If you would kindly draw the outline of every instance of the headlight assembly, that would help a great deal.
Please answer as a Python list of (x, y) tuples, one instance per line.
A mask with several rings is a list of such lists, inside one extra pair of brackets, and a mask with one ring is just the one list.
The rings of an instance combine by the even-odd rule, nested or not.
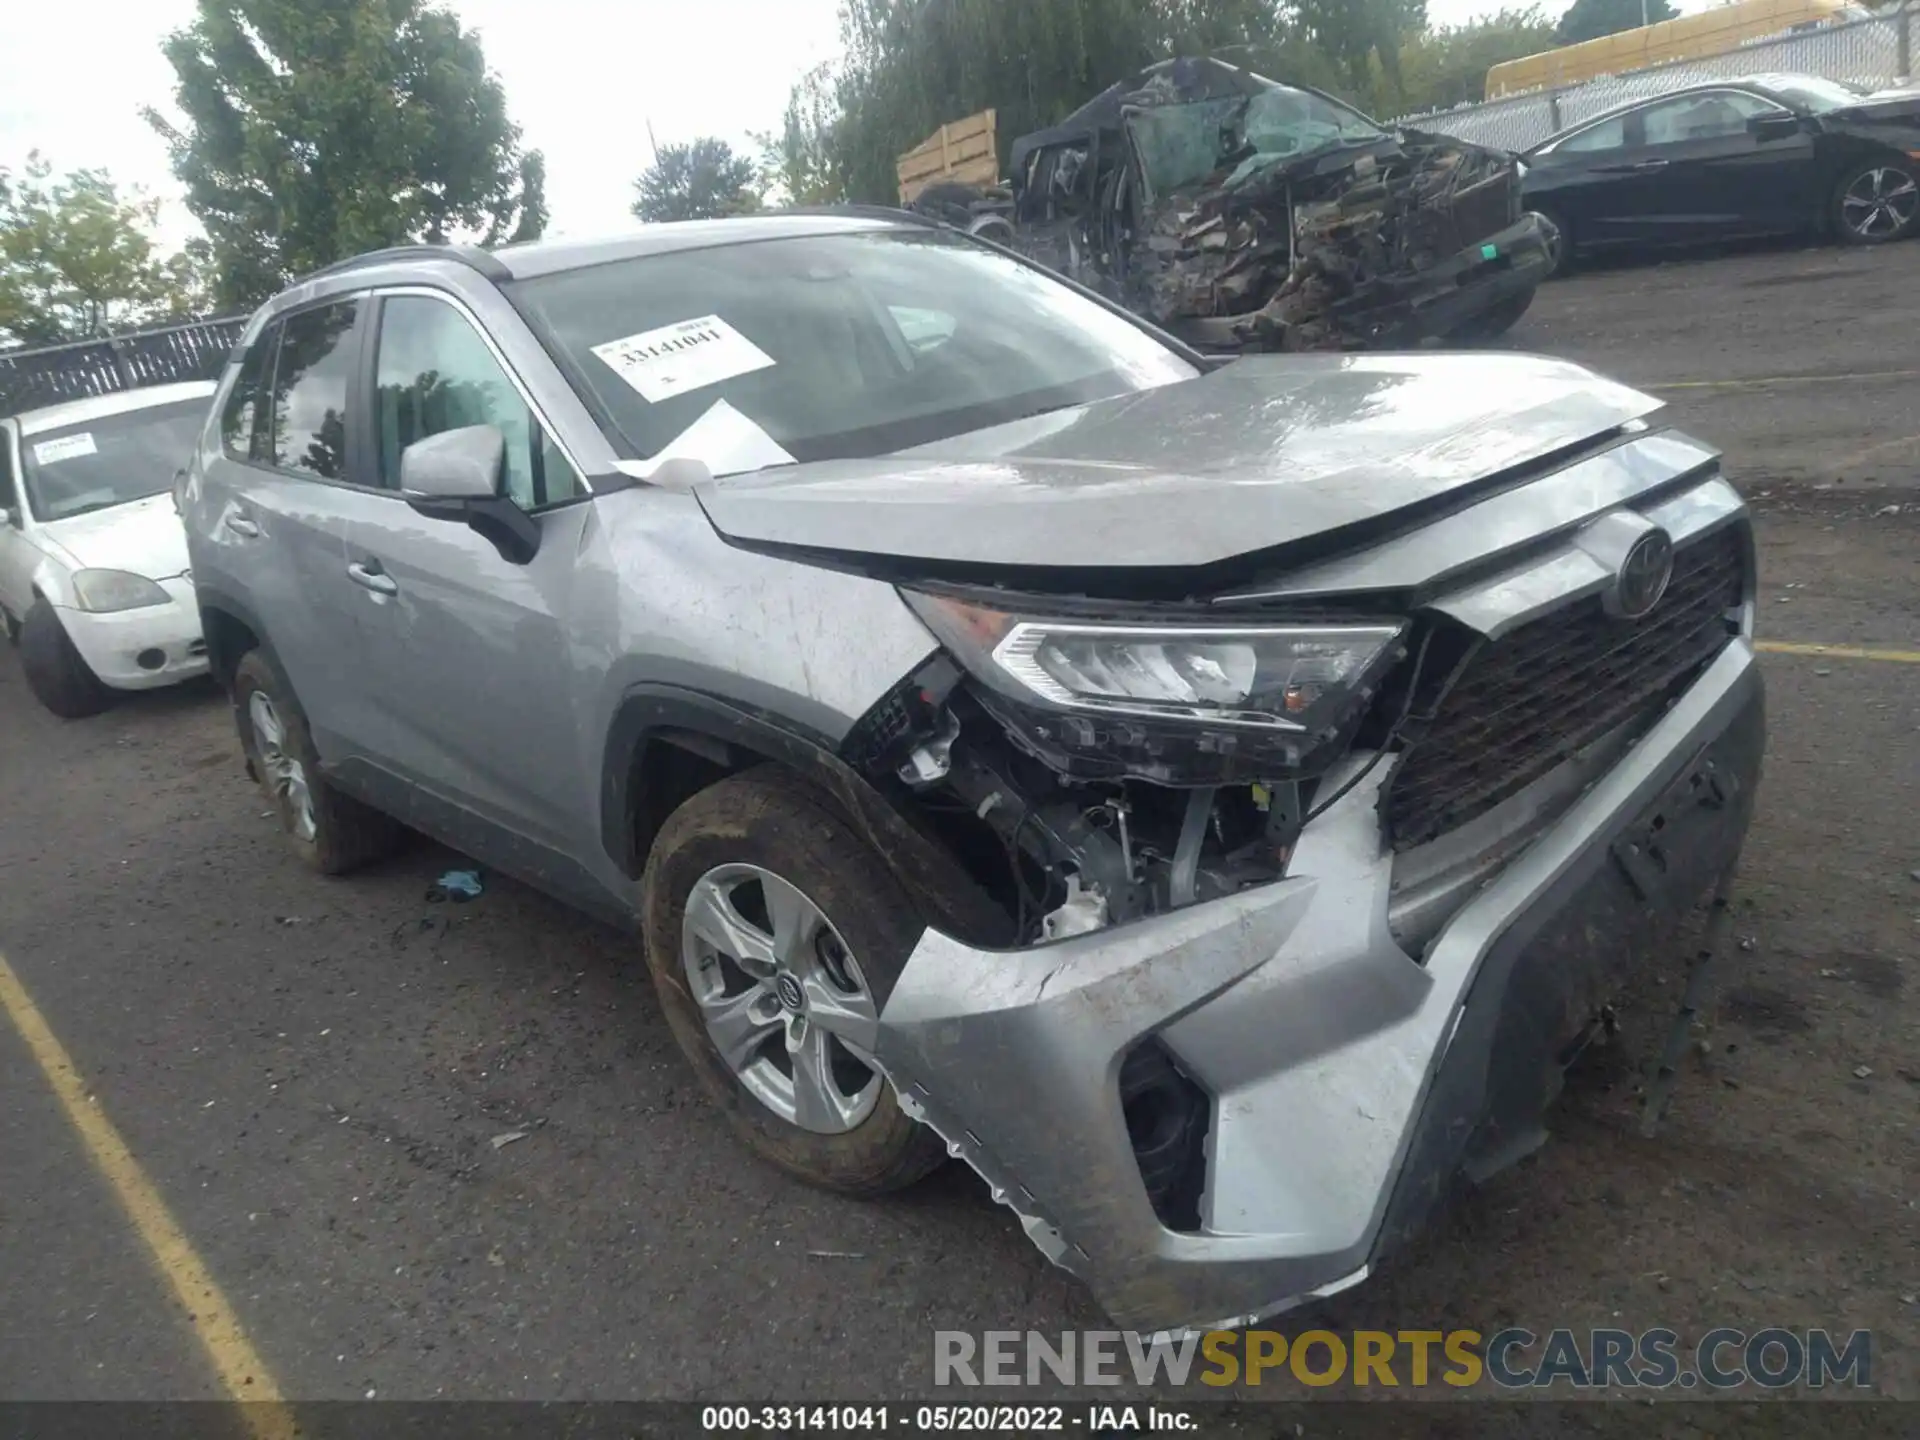
[(172, 599), (161, 586), (151, 579), (134, 573), (107, 569), (84, 569), (73, 574), (72, 585), (78, 608), (93, 613), (109, 613), (167, 604)]
[(1162, 625), (1094, 622), (1018, 614), (947, 596), (902, 592), (959, 661), (1001, 698), (1021, 708), (1020, 727), (1041, 750), (1077, 752), (1085, 761), (1107, 748), (1129, 773), (1143, 773), (1131, 752), (1147, 751), (1158, 757), (1148, 771), (1172, 783), (1203, 781), (1174, 756), (1181, 749), (1206, 754), (1205, 774), (1273, 775), (1297, 769), (1346, 735), (1384, 671), (1402, 652), (1403, 623), (1352, 624)]

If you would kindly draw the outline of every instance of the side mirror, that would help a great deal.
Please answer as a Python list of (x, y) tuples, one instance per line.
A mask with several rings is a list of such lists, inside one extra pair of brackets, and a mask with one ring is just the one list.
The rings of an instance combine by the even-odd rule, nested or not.
[(406, 447), (400, 458), (400, 489), (408, 494), (455, 500), (481, 499), (498, 495), (505, 461), (505, 439), (499, 428), (484, 424), (455, 429), (428, 436)]
[(493, 544), (503, 559), (515, 564), (527, 564), (538, 551), (542, 532), (539, 523), (500, 490), (506, 455), (504, 435), (495, 425), (477, 425), (446, 431), (415, 441), (400, 454), (400, 490), (413, 510), (431, 518), (460, 521)]
[(1799, 132), (1801, 128), (1800, 117), (1790, 114), (1764, 114), (1749, 118), (1747, 129), (1758, 139), (1763, 141), (1787, 138)]

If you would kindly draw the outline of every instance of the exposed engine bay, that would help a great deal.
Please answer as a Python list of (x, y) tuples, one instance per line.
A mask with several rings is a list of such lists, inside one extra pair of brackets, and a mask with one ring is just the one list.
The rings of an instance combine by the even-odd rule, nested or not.
[(1012, 247), (1105, 295), (1201, 348), (1214, 351), (1346, 350), (1496, 334), (1518, 317), (1549, 264), (1535, 221), (1522, 213), (1517, 168), (1509, 155), (1443, 136), (1382, 128), (1329, 96), (1276, 83), (1218, 60), (1176, 58), (1111, 87), (1053, 129), (1021, 138), (1013, 147), (1013, 186), (1004, 199), (952, 185), (929, 187), (917, 207)]

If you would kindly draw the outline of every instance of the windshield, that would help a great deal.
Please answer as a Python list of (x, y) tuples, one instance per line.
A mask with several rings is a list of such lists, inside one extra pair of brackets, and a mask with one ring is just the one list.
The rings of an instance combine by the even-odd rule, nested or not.
[(22, 442), (28, 508), (44, 524), (169, 491), (176, 472), (188, 461), (207, 416), (207, 400), (197, 399), (121, 413), (29, 435)]
[(1231, 185), (1262, 169), (1341, 145), (1385, 139), (1386, 132), (1358, 113), (1316, 94), (1276, 85), (1254, 95), (1217, 98), (1176, 105), (1158, 106), (1129, 112), (1126, 121), (1152, 192), (1163, 195), (1201, 182), (1220, 170), (1231, 170), (1224, 183)]
[(1828, 112), (1857, 104), (1866, 93), (1842, 82), (1814, 76), (1793, 76), (1789, 77), (1768, 77), (1767, 88), (1783, 99), (1816, 114)]
[(1010, 420), (1191, 378), (1197, 370), (1139, 327), (1021, 262), (950, 233), (901, 229), (772, 239), (632, 259), (518, 282), (514, 298), (545, 328), (640, 456), (693, 454), (720, 475), (786, 461), (869, 456), (923, 444)]

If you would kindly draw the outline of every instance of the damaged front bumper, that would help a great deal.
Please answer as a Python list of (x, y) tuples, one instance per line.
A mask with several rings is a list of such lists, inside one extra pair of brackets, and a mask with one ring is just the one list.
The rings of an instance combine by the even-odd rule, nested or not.
[(1379, 309), (1380, 318), (1369, 343), (1382, 348), (1409, 347), (1428, 339), (1446, 339), (1471, 329), (1474, 319), (1536, 289), (1552, 272), (1550, 237), (1540, 216), (1527, 212), (1518, 222), (1469, 246), (1442, 263), (1418, 273), (1418, 288)]
[[(1587, 1004), (1634, 961), (1672, 962), (1689, 909), (1735, 862), (1746, 827), (1763, 746), (1763, 696), (1751, 644), (1736, 637), (1647, 731), (1609, 751), (1605, 768), (1436, 928), (1415, 959), (1395, 932), (1395, 856), (1383, 843), (1376, 803), (1392, 766), (1384, 763), (1303, 831), (1287, 879), (1128, 925), (1014, 953), (975, 949), (930, 929), (916, 947), (881, 1016), (876, 1053), (908, 1111), (932, 1125), (1016, 1213), (1045, 1254), (1082, 1277), (1119, 1324), (1151, 1330), (1236, 1326), (1362, 1279), (1381, 1253), (1417, 1229), (1458, 1174), (1485, 1174), (1530, 1148)], [(1119, 1095), (1126, 1057), (1151, 1037), (1206, 1094), (1204, 1174), (1196, 1229), (1164, 1225), (1147, 1193)], [(1657, 830), (1659, 864), (1648, 859), (1647, 837)]]

